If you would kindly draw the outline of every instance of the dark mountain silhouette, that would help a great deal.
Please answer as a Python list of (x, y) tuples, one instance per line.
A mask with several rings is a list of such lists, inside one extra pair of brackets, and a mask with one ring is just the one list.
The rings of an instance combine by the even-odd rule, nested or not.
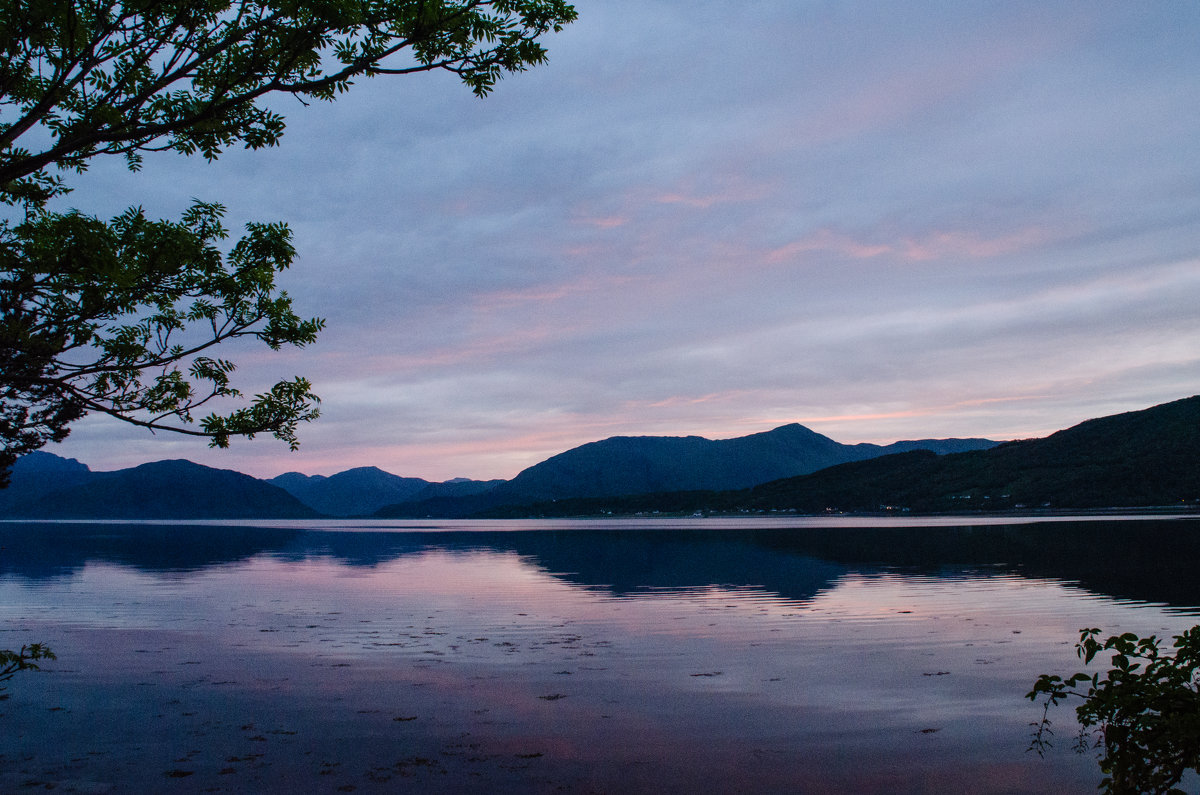
[(114, 472), (94, 473), (79, 483), (22, 499), (6, 512), (9, 517), (32, 518), (121, 518), (125, 519), (200, 518), (313, 518), (319, 514), (278, 487), (237, 472), (206, 467), (184, 460), (154, 462)]
[(424, 479), (403, 477), (391, 474), (375, 467), (358, 467), (329, 476), (307, 476), (293, 471), (266, 481), (283, 489), (306, 505), (321, 513), (333, 516), (362, 516), (372, 514), (382, 506), (413, 499), (431, 484)]
[(266, 481), (287, 491), (303, 503), (324, 515), (346, 517), (372, 515), (386, 505), (432, 500), (452, 503), (456, 500), (487, 492), (506, 481), (500, 480), (480, 481), (458, 478), (444, 482), (430, 482), (420, 478), (399, 477), (374, 467), (360, 467), (329, 476), (310, 476), (295, 472), (286, 473)]
[(845, 510), (878, 510), (880, 506), (901, 506), (916, 511), (960, 511), (1028, 507), (1084, 508), (1164, 506), (1200, 503), (1200, 395), (1143, 410), (1090, 420), (1042, 439), (1011, 442), (986, 451), (968, 452), (939, 458), (920, 451), (832, 468), (806, 477), (764, 484), (751, 491), (749, 506), (819, 510), (829, 507)]
[(696, 436), (682, 437), (615, 437), (574, 448), (524, 470), (507, 483), (497, 487), (496, 494), (549, 499), (618, 495), (652, 491), (744, 488), (775, 479), (810, 473), (836, 464), (879, 456), (901, 449), (920, 447), (938, 452), (991, 447), (997, 443), (986, 440), (927, 440), (923, 442), (900, 442), (886, 447), (870, 444), (844, 445), (796, 423), (765, 432), (726, 440), (711, 440)]
[[(393, 475), (374, 467), (359, 467), (328, 477), (289, 472), (267, 481), (182, 461), (160, 462), (117, 472), (95, 473), (79, 462), (40, 452), (22, 458), (14, 469), (12, 488), (0, 491), (0, 510), (5, 516), (28, 518), (297, 518), (305, 515), (463, 518), (503, 506), (537, 501), (691, 488), (714, 489), (739, 488), (793, 474), (811, 472), (834, 463), (878, 456), (897, 449), (923, 448), (943, 452), (991, 447), (997, 443), (980, 439), (918, 440), (883, 446), (868, 444), (844, 445), (795, 423), (759, 434), (717, 441), (696, 437), (615, 437), (575, 448), (525, 470), (511, 481), (457, 479), (441, 483)], [(291, 496), (295, 501), (281, 500), (279, 490)], [(296, 501), (312, 512), (298, 511)]]
[(784, 476), (809, 472), (847, 460), (846, 446), (798, 425), (789, 425), (764, 433), (734, 439), (714, 441), (697, 436), (677, 437), (614, 437), (576, 447), (523, 470), (514, 479), (499, 487), (497, 492), (541, 499), (606, 496), (642, 492), (705, 488), (722, 489), (742, 488)]
[(796, 423), (765, 432), (726, 440), (710, 440), (699, 436), (677, 437), (613, 437), (579, 446), (525, 469), (512, 480), (498, 484), (494, 489), (463, 499), (439, 497), (384, 507), (377, 515), (388, 518), (433, 516), (464, 517), (510, 505), (528, 504), (532, 502), (686, 490), (722, 490), (743, 488), (783, 477), (808, 473), (839, 463), (870, 458), (901, 450), (924, 449), (942, 453), (991, 448), (998, 443), (982, 439), (914, 440), (883, 446), (871, 444), (844, 445)]
[(459, 478), (450, 481), (430, 483), (417, 494), (415, 499), (422, 500), (429, 499), (465, 497), (482, 494), (490, 491), (507, 481), (500, 479), (482, 481)]
[(10, 515), (21, 503), (36, 499), (57, 490), (84, 482), (94, 475), (87, 466), (74, 459), (65, 458), (42, 451), (34, 451), (18, 459), (12, 468), (10, 486), (0, 490), (0, 517)]
[[(531, 499), (519, 495), (500, 495), (495, 488), (482, 492), (460, 496), (444, 495), (423, 498), (382, 507), (374, 514), (375, 518), (399, 519), (406, 518), (432, 518), (455, 519), (486, 515), (493, 511), (517, 505), (527, 505)], [(518, 512), (520, 516), (530, 515), (523, 512)], [(500, 481), (502, 485), (508, 481)]]
[(382, 505), (407, 500), (436, 499), (452, 501), (491, 490), (503, 480), (479, 481), (460, 478), (442, 483), (396, 476), (374, 467), (355, 468), (328, 477), (289, 472), (265, 482), (236, 472), (205, 467), (186, 461), (163, 461), (114, 472), (94, 472), (80, 462), (37, 450), (19, 459), (13, 469), (11, 486), (0, 490), (0, 518), (302, 518), (320, 516), (370, 516)]
[(1138, 411), (1091, 420), (1044, 438), (1004, 443), (991, 449), (938, 456), (929, 451), (918, 450), (837, 465), (807, 475), (768, 482), (749, 489), (730, 491), (696, 491), (637, 495), (621, 499), (570, 500), (527, 506), (527, 515), (564, 515), (594, 513), (724, 511), (873, 512), (883, 510), (960, 513), (1049, 507), (1079, 509), (1121, 507), (1195, 506), (1200, 503), (1200, 400), (1198, 396)]
[(511, 481), (451, 481), (433, 484), (418, 478), (402, 478), (368, 466), (325, 478), (289, 473), (274, 480), (285, 489), (236, 473), (179, 461), (159, 462), (117, 472), (94, 473), (81, 463), (40, 452), (17, 462), (12, 488), (0, 491), (0, 509), (5, 516), (51, 518), (295, 518), (318, 515), (367, 515), (381, 502), (403, 496), (373, 514), (380, 517), (557, 516), (606, 513), (722, 511), (798, 511), (802, 512), (902, 510), (957, 513), (1015, 509), (1129, 507), (1195, 505), (1200, 501), (1200, 402), (1199, 396), (1138, 411), (1088, 421), (1045, 438), (1000, 444), (978, 439), (918, 440), (886, 445), (844, 445), (796, 424), (740, 438), (714, 441), (698, 437), (615, 437), (569, 450), (527, 469)]
[(312, 491), (315, 484), (325, 480), (327, 476), (321, 475), (308, 475), (299, 472), (291, 471), (266, 480), (300, 499), (302, 495)]

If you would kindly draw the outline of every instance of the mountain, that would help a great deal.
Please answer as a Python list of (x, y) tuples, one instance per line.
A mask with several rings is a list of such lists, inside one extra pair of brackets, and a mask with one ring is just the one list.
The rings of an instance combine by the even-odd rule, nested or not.
[(1088, 421), (1040, 439), (1009, 442), (989, 449), (939, 455), (927, 450), (916, 450), (836, 465), (804, 476), (781, 479), (743, 490), (674, 492), (614, 498), (570, 500), (525, 507), (525, 515), (561, 515), (609, 512), (613, 513), (719, 511), (874, 512), (882, 510), (959, 513), (1039, 508), (1082, 509), (1120, 507), (1200, 506), (1200, 395), (1143, 410)]
[(853, 446), (867, 450), (871, 453), (859, 460), (915, 450), (925, 450), (933, 452), (939, 455), (990, 449), (1002, 443), (980, 438), (950, 438), (948, 439), (929, 439), (900, 441), (882, 446), (866, 443)]
[[(381, 508), (374, 514), (374, 518), (389, 519), (418, 519), (425, 518), (458, 519), (475, 517), (503, 507), (528, 504), (530, 499), (515, 495), (505, 496), (497, 493), (496, 489), (460, 495), (436, 495), (385, 506)], [(501, 481), (500, 486), (507, 482)]]
[(17, 518), (108, 518), (131, 519), (250, 518), (315, 518), (318, 514), (278, 487), (237, 472), (206, 467), (183, 459), (149, 463), (115, 472), (93, 473), (81, 481), (64, 487), (57, 482), (54, 489), (32, 494), (20, 493), (19, 502), (6, 511), (6, 516)]
[(413, 498), (419, 500), (445, 498), (457, 498), (478, 495), (489, 492), (507, 481), (496, 479), (484, 481), (457, 478), (449, 481), (430, 483)]
[(870, 444), (844, 445), (796, 423), (765, 432), (724, 440), (710, 440), (699, 436), (677, 437), (614, 437), (573, 448), (523, 470), (513, 480), (499, 483), (489, 490), (463, 497), (427, 493), (410, 502), (383, 507), (376, 515), (383, 518), (464, 517), (506, 506), (548, 501), (673, 491), (739, 489), (780, 478), (813, 472), (832, 465), (875, 457), (902, 450), (925, 449), (939, 453), (991, 448), (998, 443), (983, 439), (957, 439), (904, 441), (885, 446)]
[(12, 468), (10, 486), (0, 490), (0, 516), (7, 516), (20, 504), (43, 496), (55, 490), (84, 482), (94, 475), (86, 465), (74, 459), (65, 458), (41, 451), (34, 451), (18, 459)]
[(329, 476), (308, 476), (294, 472), (286, 473), (266, 481), (285, 490), (304, 504), (321, 513), (333, 516), (368, 516), (385, 505), (411, 500), (432, 484), (424, 479), (399, 477), (372, 466), (355, 468)]
[[(956, 513), (1042, 507), (1079, 508), (1200, 505), (1200, 395), (1139, 411), (1091, 420), (1047, 437), (999, 444), (985, 440), (916, 440), (886, 445), (844, 445), (796, 424), (735, 439), (713, 441), (699, 437), (615, 437), (574, 448), (524, 470), (511, 481), (453, 481), (440, 484), (394, 476), (369, 466), (325, 478), (289, 473), (274, 480), (310, 500), (327, 499), (338, 515), (365, 514), (372, 505), (401, 493), (405, 497), (376, 511), (379, 517), (463, 517), (477, 515), (549, 515), (649, 511), (877, 511), (884, 508)], [(236, 473), (179, 461), (160, 462), (111, 473), (92, 473), (81, 463), (45, 454), (18, 460), (12, 489), (0, 493), (11, 516), (147, 518), (296, 517), (317, 515), (282, 488)]]
[(428, 499), (453, 501), (489, 491), (504, 480), (478, 481), (461, 478), (441, 483), (396, 476), (374, 467), (355, 468), (328, 477), (289, 472), (265, 482), (233, 471), (215, 469), (184, 461), (162, 461), (113, 472), (92, 472), (85, 464), (38, 450), (19, 459), (13, 468), (11, 486), (0, 490), (0, 518), (304, 518), (320, 516), (367, 516), (385, 504)]
[(810, 473), (837, 464), (880, 456), (901, 449), (925, 448), (938, 450), (983, 449), (997, 444), (983, 439), (900, 442), (885, 447), (872, 444), (844, 445), (796, 423), (765, 432), (724, 440), (711, 440), (696, 436), (680, 437), (615, 437), (574, 448), (524, 470), (507, 483), (497, 487), (496, 494), (543, 500), (576, 497), (594, 497), (660, 491), (738, 489), (781, 478)]
[(299, 472), (287, 472), (266, 481), (287, 491), (299, 499), (303, 499), (303, 496), (313, 491), (316, 484), (327, 479), (322, 475), (314, 475), (310, 476)]
[(1030, 507), (1081, 508), (1166, 506), (1200, 503), (1200, 395), (1143, 410), (1090, 420), (1044, 438), (1007, 443), (993, 449), (938, 457), (916, 452), (833, 468), (813, 475), (765, 484), (751, 491), (750, 505), (816, 510), (833, 507), (845, 510), (874, 510), (887, 505), (906, 507), (917, 511), (967, 511)]
[(677, 437), (614, 437), (576, 447), (523, 470), (514, 479), (497, 488), (497, 493), (545, 500), (704, 488), (729, 489), (745, 487), (784, 476), (805, 473), (847, 460), (845, 446), (799, 425), (788, 425), (761, 434), (716, 441), (697, 436)]

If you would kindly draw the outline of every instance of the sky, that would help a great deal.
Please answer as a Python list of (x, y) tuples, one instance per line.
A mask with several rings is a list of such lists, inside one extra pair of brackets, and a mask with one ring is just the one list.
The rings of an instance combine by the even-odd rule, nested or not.
[(299, 452), (268, 436), (211, 451), (205, 442), (89, 416), (48, 451), (106, 470), (177, 457), (266, 478), (288, 471), (327, 475), (361, 465), (428, 480), (505, 478), (570, 447), (615, 435), (736, 437), (796, 422), (845, 443), (948, 437), (1039, 437), (1088, 419), (1200, 394), (1200, 5), (1192, 0), (1043, 2), (580, 0), (578, 21), (547, 40), (549, 63), (505, 79), (482, 101), (446, 73), (364, 80), (332, 105), (276, 101), (289, 126), (279, 148), (228, 151), (215, 164), (175, 154), (151, 155), (137, 175), (110, 159), (74, 181), (71, 205), (106, 218), (137, 204), (153, 217), (176, 218), (193, 198), (224, 202), (231, 229), (250, 221), (287, 221), (300, 254), (280, 280), (302, 315), (325, 317), (328, 326), (314, 346), (277, 353), (249, 345), (221, 350), (239, 364), (236, 382), (249, 394), (282, 378), (306, 375), (322, 399), (322, 418), (301, 428)]

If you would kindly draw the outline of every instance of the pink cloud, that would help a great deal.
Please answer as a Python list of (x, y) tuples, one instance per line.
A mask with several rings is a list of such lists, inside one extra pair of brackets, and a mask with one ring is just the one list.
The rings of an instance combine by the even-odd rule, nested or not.
[(694, 208), (705, 209), (715, 204), (722, 202), (722, 197), (718, 196), (689, 196), (678, 193), (669, 193), (661, 195), (656, 198), (657, 202), (665, 204), (682, 204)]
[(792, 259), (799, 255), (815, 251), (827, 251), (837, 253), (855, 259), (867, 259), (887, 253), (893, 250), (891, 246), (879, 244), (871, 244), (858, 241), (846, 235), (835, 232), (827, 228), (823, 228), (808, 236), (768, 252), (767, 261), (774, 263)]
[(904, 257), (912, 261), (922, 261), (952, 257), (980, 259), (1014, 253), (1040, 247), (1055, 238), (1050, 231), (1041, 227), (1032, 227), (997, 237), (984, 237), (972, 232), (960, 231), (941, 231), (930, 234), (921, 239), (906, 239), (900, 248)]
[(636, 281), (636, 276), (608, 275), (602, 276), (584, 275), (574, 280), (553, 285), (540, 285), (523, 289), (498, 290), (480, 295), (475, 301), (478, 310), (483, 311), (528, 303), (545, 303), (556, 302), (573, 295), (580, 295), (598, 292), (613, 287), (621, 287)]
[(1062, 237), (1064, 232), (1055, 233), (1044, 227), (1034, 226), (1007, 234), (989, 237), (970, 231), (936, 231), (920, 236), (905, 237), (886, 243), (876, 243), (859, 240), (848, 235), (824, 228), (766, 253), (766, 261), (773, 263), (785, 262), (811, 252), (828, 252), (854, 259), (868, 259), (888, 254), (894, 254), (905, 261), (918, 262), (950, 258), (967, 259), (985, 259), (1035, 249)]
[[(695, 178), (684, 180), (672, 190), (652, 195), (651, 200), (656, 204), (681, 205), (696, 209), (707, 209), (716, 205), (748, 202), (762, 199), (768, 192), (769, 186), (748, 181), (744, 174), (735, 168), (728, 168), (722, 173), (709, 174), (707, 178), (700, 180)], [(696, 186), (697, 182), (716, 183), (715, 189)]]
[(964, 400), (946, 404), (926, 406), (899, 411), (805, 417), (789, 421), (804, 423), (845, 422), (872, 421), (886, 419), (901, 419), (942, 414), (961, 409), (1000, 403), (1008, 403), (1049, 398), (1049, 395), (1024, 395)]
[(519, 328), (506, 329), (502, 334), (475, 337), (458, 344), (444, 346), (411, 353), (355, 353), (356, 360), (360, 365), (366, 363), (374, 372), (385, 372), (392, 376), (398, 373), (428, 368), (447, 367), (491, 361), (503, 356), (527, 351), (540, 345), (554, 336), (554, 329), (544, 326), (527, 325)]
[(615, 216), (593, 217), (583, 217), (575, 219), (577, 223), (602, 229), (608, 229), (617, 228), (626, 225), (630, 219), (625, 216), (613, 215)]
[(749, 393), (745, 390), (726, 390), (728, 391), (713, 392), (697, 396), (675, 395), (653, 401), (624, 401), (621, 407), (627, 411), (638, 411), (646, 409), (657, 409), (725, 402), (745, 397)]

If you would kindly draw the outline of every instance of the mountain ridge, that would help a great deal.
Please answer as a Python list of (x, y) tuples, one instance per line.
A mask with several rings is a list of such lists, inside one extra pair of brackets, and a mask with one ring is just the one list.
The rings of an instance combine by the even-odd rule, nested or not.
[[(903, 441), (886, 446), (868, 444), (844, 445), (794, 422), (771, 430), (732, 439), (710, 440), (703, 437), (619, 436), (584, 444), (525, 469), (512, 480), (478, 481), (460, 478), (440, 483), (394, 475), (372, 466), (357, 467), (328, 476), (290, 472), (262, 480), (228, 470), (207, 467), (184, 460), (154, 462), (111, 472), (92, 472), (85, 464), (41, 451), (20, 459), (13, 470), (13, 486), (0, 492), (0, 516), (19, 518), (275, 518), (436, 516), (450, 519), (532, 500), (639, 491), (649, 482), (666, 489), (687, 485), (710, 486), (759, 482), (816, 468), (832, 462), (878, 455), (897, 445), (952, 449), (996, 445), (991, 440), (967, 439)], [(168, 481), (170, 471), (191, 485), (183, 488)], [(266, 488), (250, 486), (251, 480)]]
[(208, 467), (183, 459), (155, 461), (114, 472), (96, 472), (76, 484), (45, 491), (22, 500), (8, 509), (6, 515), (19, 518), (72, 519), (116, 519), (317, 518), (320, 514), (277, 487), (236, 471)]
[[(698, 436), (616, 436), (572, 448), (525, 469), (507, 483), (497, 487), (498, 495), (542, 499), (606, 496), (651, 491), (743, 488), (783, 477), (805, 474), (839, 463), (886, 454), (890, 446), (867, 444), (845, 445), (795, 422), (769, 430), (730, 439), (712, 440)], [(996, 445), (992, 440), (954, 440), (893, 443), (897, 445), (926, 444), (937, 452), (942, 445), (979, 449)]]
[(511, 480), (434, 482), (394, 475), (372, 466), (356, 467), (327, 477), (291, 472), (264, 480), (183, 460), (153, 462), (115, 472), (93, 472), (83, 463), (42, 452), (21, 458), (13, 469), (13, 486), (0, 492), (0, 514), (19, 518), (305, 518), (351, 516), (456, 518), (483, 515), (567, 515), (564, 511), (598, 510), (597, 499), (610, 506), (656, 506), (652, 510), (708, 510), (871, 511), (891, 506), (920, 512), (998, 510), (1045, 506), (1098, 507), (1200, 500), (1200, 395), (1145, 409), (1092, 419), (1039, 439), (999, 443), (981, 439), (931, 439), (845, 445), (796, 423), (733, 439), (711, 440), (698, 436), (616, 436), (574, 447), (523, 470)]
[(1200, 507), (1200, 395), (1144, 409), (1088, 420), (1043, 438), (1007, 442), (989, 449), (937, 455), (920, 449), (835, 465), (804, 475), (771, 481), (743, 490), (673, 492), (633, 495), (620, 499), (588, 498), (495, 510), (489, 515), (542, 515), (553, 516), (650, 512), (794, 512), (798, 513), (857, 512), (975, 513), (1054, 508), (1085, 510), (1105, 508)]
[(384, 505), (411, 499), (431, 484), (424, 479), (398, 476), (372, 466), (364, 466), (342, 471), (330, 476), (311, 476), (290, 472), (265, 481), (282, 489), (317, 512), (333, 516), (369, 515)]

